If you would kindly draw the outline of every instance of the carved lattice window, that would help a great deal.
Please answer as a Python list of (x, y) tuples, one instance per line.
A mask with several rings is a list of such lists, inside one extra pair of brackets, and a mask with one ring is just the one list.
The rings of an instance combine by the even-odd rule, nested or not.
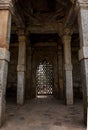
[(37, 91), (37, 95), (52, 95), (53, 91), (53, 69), (52, 65), (47, 62), (48, 61), (44, 61), (42, 62), (41, 62), (37, 68), (36, 75), (36, 81)]

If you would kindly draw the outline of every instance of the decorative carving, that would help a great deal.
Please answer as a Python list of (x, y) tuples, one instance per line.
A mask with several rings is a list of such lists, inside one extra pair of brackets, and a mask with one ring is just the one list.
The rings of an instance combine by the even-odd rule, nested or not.
[(77, 6), (80, 7), (84, 8), (88, 8), (88, 0), (77, 0)]
[(0, 0), (0, 9), (10, 9), (10, 6), (11, 0)]
[[(51, 25), (53, 23), (58, 24), (56, 25), (61, 24), (63, 24), (64, 27), (70, 27), (68, 26), (72, 27), (76, 20), (75, 6), (76, 0), (66, 0), (68, 1), (62, 0), (52, 0), (52, 2), (49, 0), (37, 0), (37, 3), (36, 0), (29, 0), (31, 1), (25, 0), (25, 2), (22, 0), (12, 0), (14, 6), (13, 9), (13, 15), (18, 28), (22, 27), (25, 28), (25, 27), (27, 28), (31, 26), (32, 24), (32, 26), (37, 25), (39, 28), (39, 26), (43, 26), (47, 24), (47, 23)], [(72, 5), (73, 2), (73, 7)], [(53, 28), (55, 28), (54, 26)]]

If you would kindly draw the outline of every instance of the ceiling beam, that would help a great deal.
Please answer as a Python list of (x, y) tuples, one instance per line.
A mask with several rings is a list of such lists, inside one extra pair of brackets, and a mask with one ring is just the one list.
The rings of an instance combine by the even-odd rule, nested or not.
[(73, 5), (69, 11), (64, 23), (64, 27), (70, 27), (74, 24), (77, 17), (76, 10), (76, 5), (74, 3)]
[(14, 0), (12, 0), (11, 4), (11, 8), (10, 9), (13, 19), (15, 23), (18, 28), (25, 28), (25, 25), (22, 18), (19, 13), (19, 11), (18, 13), (14, 3)]

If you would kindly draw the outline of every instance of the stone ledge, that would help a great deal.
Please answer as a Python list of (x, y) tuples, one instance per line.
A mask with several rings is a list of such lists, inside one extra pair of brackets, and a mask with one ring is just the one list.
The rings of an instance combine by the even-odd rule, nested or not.
[(25, 72), (26, 70), (26, 69), (25, 65), (18, 65), (17, 67), (17, 71), (20, 72)]
[(88, 47), (82, 47), (79, 51), (79, 60), (88, 59)]
[(0, 60), (5, 60), (9, 62), (10, 60), (10, 53), (7, 49), (3, 48), (0, 48)]
[(72, 71), (73, 67), (72, 64), (65, 64), (64, 66), (66, 71)]

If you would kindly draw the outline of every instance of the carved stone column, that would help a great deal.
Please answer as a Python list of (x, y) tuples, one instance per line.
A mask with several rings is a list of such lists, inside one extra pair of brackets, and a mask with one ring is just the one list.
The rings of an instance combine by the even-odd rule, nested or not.
[(26, 64), (26, 38), (24, 34), (24, 32), (23, 34), (21, 29), (21, 32), (19, 34), (19, 51), (18, 60), (17, 73), (18, 77), (17, 78), (18, 82), (17, 80), (17, 104), (22, 105), (23, 105), (24, 101), (25, 89), (25, 78)]
[(71, 54), (71, 36), (70, 31), (71, 30), (68, 29), (64, 30), (64, 34), (62, 38), (63, 42), (64, 46), (63, 44), (64, 48), (64, 62), (65, 76), (65, 82), (66, 96), (66, 104), (68, 105), (72, 105), (73, 103), (73, 82), (72, 69)]
[(6, 103), (5, 98), (6, 89), (7, 79), (8, 67), (8, 63), (10, 59), (9, 46), (10, 33), (11, 23), (11, 15), (9, 11), (9, 2), (5, 3), (7, 2), (3, 3), (5, 2), (1, 0), (0, 3), (0, 127), (1, 127), (5, 120), (5, 107)]
[(79, 27), (80, 41), (80, 46), (79, 55), (79, 59), (81, 62), (81, 68), (82, 72), (81, 70), (82, 76), (82, 80), (83, 92), (84, 112), (84, 120), (86, 124), (87, 120), (87, 110), (88, 94), (88, 2), (87, 0), (83, 1), (85, 0), (78, 0), (78, 3), (77, 3), (79, 11), (78, 9), (78, 23)]

